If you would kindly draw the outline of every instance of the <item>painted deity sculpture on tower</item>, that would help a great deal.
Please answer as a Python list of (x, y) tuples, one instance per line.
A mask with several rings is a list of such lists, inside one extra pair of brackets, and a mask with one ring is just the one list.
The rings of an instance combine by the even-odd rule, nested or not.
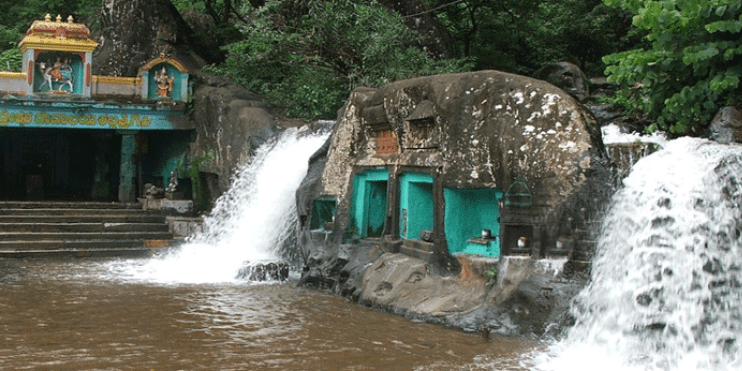
[[(70, 60), (66, 58), (63, 63), (58, 56), (53, 64), (45, 62), (39, 62), (39, 69), (41, 70), (44, 81), (40, 87), (40, 89), (47, 85), (50, 91), (64, 91), (63, 86), (68, 86), (69, 88), (68, 92), (73, 93), (73, 70), (70, 64)], [(59, 88), (55, 90), (53, 83), (60, 83)]]
[(173, 89), (174, 78), (170, 77), (167, 72), (166, 67), (163, 66), (161, 70), (155, 73), (154, 79), (157, 84), (157, 89), (158, 97), (163, 98), (168, 98)]

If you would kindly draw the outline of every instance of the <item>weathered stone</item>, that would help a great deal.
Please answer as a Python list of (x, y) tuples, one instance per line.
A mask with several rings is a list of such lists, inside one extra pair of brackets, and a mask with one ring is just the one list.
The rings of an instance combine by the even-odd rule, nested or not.
[(94, 55), (95, 61), (93, 73), (106, 76), (136, 76), (140, 67), (164, 52), (183, 63), (186, 68), (193, 70), (218, 61), (220, 57), (220, 53), (216, 45), (208, 45), (195, 38), (191, 29), (185, 22), (169, 0), (134, 0), (124, 1), (106, 0), (102, 2), (101, 13), (102, 28), (93, 33), (99, 46)]
[(587, 100), (590, 96), (589, 81), (585, 75), (578, 66), (568, 62), (557, 62), (546, 65), (535, 72), (533, 76), (538, 79), (544, 80), (562, 89), (574, 97), (581, 102)]
[(200, 160), (200, 171), (218, 175), (219, 193), (227, 191), (232, 174), (243, 164), (248, 162), (257, 146), (278, 133), (278, 127), (273, 117), (268, 112), (259, 96), (247, 90), (213, 76), (208, 85), (199, 86), (194, 93), (194, 119), (197, 123), (197, 137), (192, 153), (192, 158)]
[[(322, 185), (317, 194), (334, 196), (338, 200), (335, 237), (339, 238), (349, 223), (351, 181), (354, 167), (412, 167), (434, 170), (443, 187), (462, 188), (497, 188), (505, 190), (519, 175), (530, 185), (534, 204), (532, 222), (543, 225), (547, 232), (542, 245), (551, 245), (560, 234), (571, 233), (576, 225), (584, 224), (598, 216), (590, 211), (595, 202), (605, 200), (610, 194), (612, 181), (597, 125), (588, 112), (564, 92), (542, 81), (494, 71), (483, 71), (474, 73), (432, 76), (396, 82), (377, 90), (361, 89), (354, 91), (341, 114), (332, 137), (322, 178)], [(375, 109), (383, 107), (388, 128), (396, 135), (400, 150), (391, 154), (379, 154), (376, 150), (376, 139), (371, 135), (375, 128), (367, 126), (367, 120), (373, 120), (375, 126), (381, 121)], [(415, 133), (416, 129), (409, 119), (419, 106), (427, 106), (426, 111), (435, 115), (432, 132)], [(416, 137), (421, 141), (436, 137), (438, 141), (422, 149), (401, 138)], [(434, 234), (443, 231), (443, 225), (435, 225)], [(588, 212), (574, 212), (583, 209)]]
[[(310, 173), (296, 196), (302, 223), (300, 246), (313, 257), (307, 260), (306, 282), (327, 287), (366, 304), (467, 329), (511, 333), (544, 332), (545, 318), (553, 318), (556, 301), (518, 294), (553, 291), (559, 281), (553, 273), (542, 273), (542, 256), (557, 256), (559, 264), (572, 267), (592, 254), (595, 230), (603, 205), (613, 192), (614, 182), (597, 123), (587, 110), (567, 93), (543, 81), (495, 71), (482, 71), (471, 73), (431, 76), (395, 82), (379, 89), (364, 88), (353, 91), (345, 107), (339, 113), (337, 124), (328, 143), (310, 161)], [(514, 241), (521, 237), (524, 247), (507, 251), (505, 255), (523, 253), (523, 258), (506, 257), (485, 263), (450, 254), (446, 240), (444, 190), (509, 189), (519, 181), (529, 202), (511, 203), (505, 198), (499, 207), (500, 238), (507, 239), (502, 230), (515, 224)], [(400, 178), (405, 171), (420, 174), (431, 182), (434, 223), (423, 241), (418, 235), (402, 236), (400, 224)], [(350, 213), (363, 198), (353, 197), (354, 180), (371, 171), (384, 176), (386, 208), (381, 236), (370, 238), (360, 235)], [(320, 229), (310, 230), (312, 201), (318, 198), (337, 200), (335, 218)], [(531, 321), (506, 313), (503, 308), (543, 313)], [(413, 258), (410, 250), (426, 252), (424, 259)], [(499, 270), (496, 284), (486, 272)], [(532, 234), (526, 239), (519, 235), (521, 226)], [(523, 259), (521, 267), (512, 259)], [(492, 204), (495, 199), (481, 200)]]
[(373, 262), (364, 275), (359, 302), (364, 304), (386, 308), (396, 312), (408, 312), (412, 314), (434, 316), (445, 316), (450, 314), (463, 312), (482, 304), (486, 294), (486, 287), (482, 278), (477, 277), (465, 279), (458, 277), (446, 277), (431, 273), (430, 267), (425, 261), (400, 254), (385, 254)]
[(727, 144), (735, 142), (742, 142), (742, 115), (738, 109), (730, 105), (719, 110), (710, 123), (709, 129), (710, 139), (718, 142)]

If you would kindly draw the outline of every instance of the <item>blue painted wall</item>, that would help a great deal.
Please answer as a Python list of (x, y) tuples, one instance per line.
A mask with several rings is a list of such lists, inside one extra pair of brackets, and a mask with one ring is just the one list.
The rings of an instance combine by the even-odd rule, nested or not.
[[(147, 135), (147, 151), (143, 167), (144, 177), (143, 182), (166, 188), (169, 183), (170, 174), (173, 169), (177, 169), (183, 164), (187, 162), (187, 157), (192, 139), (193, 133), (189, 131), (165, 131), (161, 132), (149, 132)], [(188, 178), (187, 174), (180, 173), (178, 178)], [(182, 185), (178, 188), (181, 189)]]
[[(157, 130), (194, 129), (186, 120), (171, 120), (175, 118), (186, 116), (182, 107), (175, 106), (171, 107), (154, 105), (129, 105), (100, 103), (89, 101), (50, 101), (34, 100), (6, 99), (0, 101), (0, 127), (49, 128), (80, 129)], [(184, 128), (183, 123), (190, 126)]]

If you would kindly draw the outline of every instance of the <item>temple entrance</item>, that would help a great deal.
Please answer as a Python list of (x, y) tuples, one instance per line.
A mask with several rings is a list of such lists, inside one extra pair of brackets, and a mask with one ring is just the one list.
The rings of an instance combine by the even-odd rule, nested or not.
[(0, 129), (0, 199), (16, 201), (21, 200), (36, 201), (40, 200), (83, 201), (89, 200), (104, 201), (115, 201), (117, 196), (120, 156), (121, 138), (112, 131), (93, 130), (23, 129)]

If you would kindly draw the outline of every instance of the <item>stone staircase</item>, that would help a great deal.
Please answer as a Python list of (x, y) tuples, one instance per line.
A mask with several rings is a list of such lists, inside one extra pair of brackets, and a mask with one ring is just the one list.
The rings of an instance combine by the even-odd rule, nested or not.
[(140, 204), (89, 202), (0, 202), (0, 257), (24, 258), (33, 257), (86, 257), (145, 256), (151, 254), (154, 249), (169, 246), (173, 240), (173, 235), (169, 230), (164, 213), (143, 210)]

